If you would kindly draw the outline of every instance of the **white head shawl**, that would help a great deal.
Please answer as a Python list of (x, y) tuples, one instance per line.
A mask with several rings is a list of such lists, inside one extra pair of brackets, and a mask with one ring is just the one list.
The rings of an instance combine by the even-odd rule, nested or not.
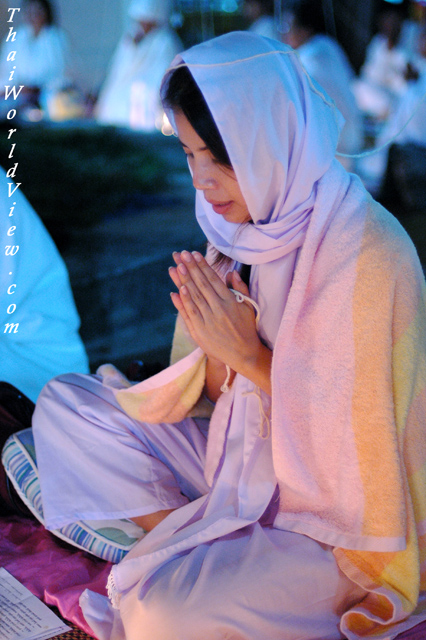
[(170, 15), (170, 4), (168, 0), (132, 0), (128, 9), (128, 14), (131, 19), (139, 21), (141, 20), (150, 21), (161, 23), (167, 23)]
[[(342, 119), (333, 102), (304, 72), (294, 51), (288, 46), (269, 39), (246, 32), (234, 32), (196, 46), (181, 54), (174, 61), (172, 67), (185, 63), (191, 72), (209, 107), (223, 140), (254, 224), (238, 230), (235, 224), (226, 222), (206, 201), (201, 192), (197, 192), (197, 216), (200, 224), (212, 244), (226, 255), (246, 264), (261, 264), (275, 259), (301, 245), (315, 198), (315, 184), (326, 172), (333, 160)], [(172, 123), (174, 114), (169, 114)]]
[[(208, 104), (224, 143), (254, 224), (240, 225), (228, 222), (213, 210), (200, 190), (196, 195), (196, 213), (198, 221), (211, 244), (224, 254), (239, 262), (251, 265), (250, 295), (257, 301), (261, 309), (260, 334), (269, 346), (273, 346), (291, 285), (298, 249), (302, 246), (315, 202), (318, 181), (327, 173), (333, 162), (343, 118), (330, 98), (306, 73), (293, 49), (276, 41), (247, 32), (234, 32), (200, 44), (177, 56), (171, 66), (187, 65)], [(165, 107), (170, 120), (174, 126), (173, 113)], [(163, 96), (167, 85), (167, 73), (162, 90)]]

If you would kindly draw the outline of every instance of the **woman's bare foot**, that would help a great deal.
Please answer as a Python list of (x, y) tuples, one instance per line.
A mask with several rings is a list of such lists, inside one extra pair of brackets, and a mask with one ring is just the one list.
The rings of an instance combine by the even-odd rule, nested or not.
[(163, 520), (164, 520), (166, 516), (176, 509), (166, 509), (154, 513), (136, 517), (134, 518), (129, 518), (136, 524), (142, 528), (147, 532), (149, 532)]

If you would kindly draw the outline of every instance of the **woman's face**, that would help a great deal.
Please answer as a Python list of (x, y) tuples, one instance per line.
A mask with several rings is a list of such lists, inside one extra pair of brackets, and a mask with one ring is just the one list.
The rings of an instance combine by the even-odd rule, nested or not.
[(174, 117), (179, 138), (187, 158), (192, 174), (194, 188), (202, 191), (206, 200), (212, 205), (214, 211), (229, 222), (240, 224), (252, 220), (233, 170), (220, 164), (206, 147), (205, 143), (199, 136), (182, 112), (175, 112)]
[(36, 0), (31, 0), (27, 6), (27, 19), (37, 33), (47, 24), (48, 18), (44, 6)]

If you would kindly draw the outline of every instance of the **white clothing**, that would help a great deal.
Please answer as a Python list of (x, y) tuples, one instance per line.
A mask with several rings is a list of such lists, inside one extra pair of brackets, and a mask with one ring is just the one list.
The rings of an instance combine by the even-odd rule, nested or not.
[(406, 52), (407, 56), (410, 60), (416, 57), (418, 53), (418, 46), (419, 36), (421, 32), (421, 23), (413, 20), (404, 20), (402, 27), (400, 36), (398, 42), (399, 47), (403, 49)]
[[(84, 347), (78, 333), (80, 323), (73, 298), (65, 265), (47, 231), (19, 188), (9, 198), (8, 184), (15, 186), (2, 169), (0, 179), (0, 200), (3, 213), (0, 220), (1, 235), (5, 245), (20, 248), (12, 255), (5, 255), (5, 248), (0, 255), (1, 303), (2, 337), (0, 341), (0, 379), (14, 385), (35, 401), (40, 391), (47, 381), (59, 374), (70, 371), (88, 372), (88, 362)], [(19, 324), (16, 333), (14, 328), (5, 329), (9, 323)], [(7, 233), (11, 226), (17, 227), (9, 238)], [(9, 217), (10, 208), (16, 203), (15, 208)], [(16, 305), (15, 311), (10, 313), (12, 304)]]
[(377, 142), (378, 146), (386, 142), (398, 134), (394, 142), (400, 144), (412, 142), (426, 147), (426, 72), (418, 81), (409, 83), (409, 86), (406, 92), (400, 99), (396, 106), (395, 110), (382, 132)]
[(132, 0), (128, 9), (128, 14), (131, 19), (138, 21), (151, 21), (159, 23), (166, 23), (170, 17), (170, 2), (167, 0)]
[(407, 82), (404, 76), (407, 64), (409, 60), (407, 54), (403, 48), (397, 45), (390, 50), (387, 45), (387, 40), (382, 34), (377, 34), (371, 41), (367, 48), (366, 59), (361, 69), (359, 79), (354, 81), (353, 87), (359, 108), (365, 112), (382, 119), (387, 118), (394, 106), (395, 100), (404, 93), (407, 88)]
[(319, 34), (314, 36), (307, 42), (299, 47), (297, 51), (302, 63), (309, 74), (324, 88), (327, 93), (335, 102), (339, 110), (345, 119), (345, 124), (339, 138), (337, 150), (343, 153), (358, 153), (363, 145), (362, 121), (360, 112), (351, 89), (351, 84), (354, 74), (349, 62), (343, 50), (338, 43), (329, 36)]
[[(342, 638), (338, 629), (340, 615), (347, 606), (362, 597), (363, 593), (338, 569), (330, 547), (298, 534), (275, 529), (270, 525), (274, 514), (273, 503), (270, 516), (267, 512), (261, 521), (225, 536), (171, 561), (153, 579), (149, 595), (141, 602), (134, 590), (126, 603), (127, 613), (123, 628), (121, 620), (104, 599), (86, 591), (80, 600), (88, 622), (100, 640), (193, 640), (229, 637), (247, 640), (275, 640), (304, 638), (331, 640)], [(38, 403), (34, 417), (34, 430), (39, 464), (49, 458), (50, 474), (43, 473), (43, 495), (48, 495), (50, 506), (74, 510), (76, 519), (80, 518), (84, 503), (96, 506), (97, 511), (86, 511), (86, 516), (104, 518), (106, 512), (116, 518), (180, 507), (192, 502), (192, 512), (209, 489), (204, 477), (208, 421), (187, 418), (180, 423), (151, 425), (129, 418), (118, 404), (112, 392), (98, 377), (70, 374), (51, 381), (46, 387)], [(51, 442), (56, 442), (56, 456), (51, 456)], [(300, 597), (299, 584), (304, 584), (304, 598)], [(239, 453), (230, 451), (231, 459)]]
[(372, 192), (378, 192), (382, 184), (387, 166), (389, 149), (391, 144), (398, 144), (413, 143), (426, 147), (426, 73), (415, 82), (410, 82), (407, 90), (397, 102), (394, 110), (378, 136), (375, 144), (376, 148), (387, 145), (372, 155), (362, 158), (358, 164), (358, 168), (362, 177)]
[(419, 81), (421, 76), (426, 76), (426, 57), (418, 55), (418, 56), (414, 58), (414, 62), (413, 64), (414, 68), (418, 71), (419, 75)]
[(148, 33), (139, 44), (134, 44), (133, 40), (127, 35), (123, 37), (114, 55), (109, 72), (100, 93), (95, 113), (97, 121), (102, 124), (124, 126), (139, 130), (151, 131), (161, 127), (163, 115), (159, 94), (162, 77), (175, 56), (182, 48), (179, 40), (175, 33), (166, 25), (155, 29)]
[(280, 39), (278, 30), (277, 30), (274, 17), (266, 15), (259, 18), (253, 22), (250, 26), (248, 30), (252, 33), (262, 36), (278, 40)]
[[(38, 87), (41, 91), (40, 100), (43, 108), (47, 108), (49, 102), (66, 84), (67, 80), (66, 76), (68, 52), (68, 45), (64, 32), (54, 25), (44, 27), (36, 38), (30, 25), (25, 25), (16, 30), (16, 41), (4, 42), (1, 54), (1, 85), (33, 87)], [(7, 62), (9, 51), (17, 51), (16, 60)], [(14, 76), (10, 82), (9, 78), (14, 66), (16, 67)]]

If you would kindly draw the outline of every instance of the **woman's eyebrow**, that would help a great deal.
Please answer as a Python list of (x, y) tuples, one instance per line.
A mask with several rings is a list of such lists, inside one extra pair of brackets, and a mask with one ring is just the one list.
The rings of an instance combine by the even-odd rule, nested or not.
[[(180, 144), (184, 147), (188, 149), (189, 149), (188, 145), (187, 145), (179, 138), (177, 138)], [(205, 146), (198, 148), (197, 151), (203, 151), (208, 150), (207, 146)]]

